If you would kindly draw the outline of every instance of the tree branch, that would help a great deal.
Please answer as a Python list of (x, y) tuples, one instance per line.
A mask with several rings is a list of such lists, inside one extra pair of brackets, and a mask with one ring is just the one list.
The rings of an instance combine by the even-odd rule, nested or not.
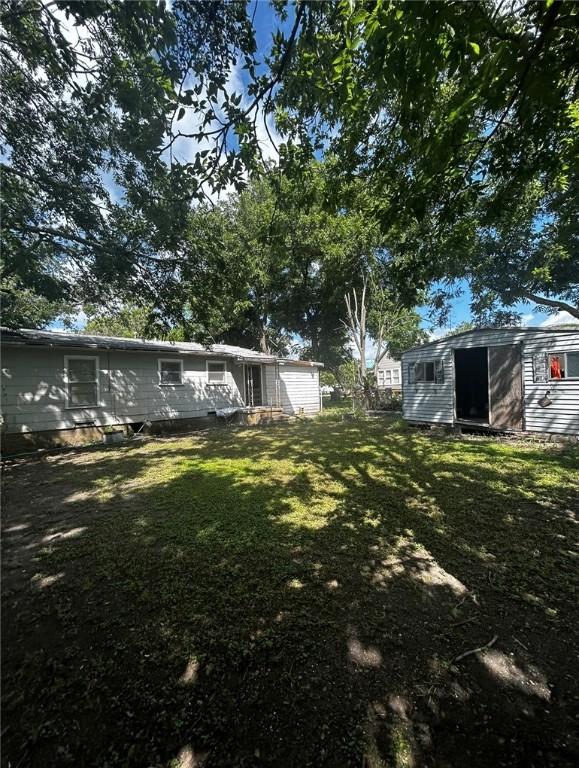
[[(40, 227), (29, 225), (25, 225), (23, 229), (27, 232), (43, 235), (47, 235), (56, 239), (66, 240), (77, 243), (102, 252), (114, 257), (116, 254), (108, 248), (97, 241), (77, 234), (59, 230), (49, 227)], [(162, 258), (153, 256), (137, 251), (130, 249), (126, 249), (129, 253), (143, 260), (164, 265), (175, 265), (179, 263), (179, 260), (174, 258)]]
[(565, 311), (579, 320), (579, 308), (561, 300), (547, 298), (534, 293), (525, 289), (524, 289), (519, 292), (522, 296), (533, 302), (555, 308), (561, 311)]

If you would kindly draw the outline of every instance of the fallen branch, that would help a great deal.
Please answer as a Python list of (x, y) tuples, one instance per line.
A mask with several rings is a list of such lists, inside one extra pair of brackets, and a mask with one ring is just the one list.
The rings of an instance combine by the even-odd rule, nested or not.
[(453, 628), (461, 626), (466, 624), (475, 622), (478, 620), (478, 616), (473, 616), (463, 620), (451, 623), (449, 626)]
[(452, 664), (456, 663), (469, 656), (477, 654), (493, 646), (498, 639), (498, 635), (495, 635), (487, 644), (482, 646), (465, 652), (459, 655), (453, 659)]
[(514, 641), (524, 649), (527, 651), (529, 650), (527, 646), (515, 637), (514, 636)]

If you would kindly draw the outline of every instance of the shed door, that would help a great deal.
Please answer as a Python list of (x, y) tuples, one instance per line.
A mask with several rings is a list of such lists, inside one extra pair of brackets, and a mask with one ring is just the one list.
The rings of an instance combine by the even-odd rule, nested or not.
[(490, 425), (500, 429), (523, 429), (523, 404), (521, 348), (520, 344), (488, 347), (489, 362)]

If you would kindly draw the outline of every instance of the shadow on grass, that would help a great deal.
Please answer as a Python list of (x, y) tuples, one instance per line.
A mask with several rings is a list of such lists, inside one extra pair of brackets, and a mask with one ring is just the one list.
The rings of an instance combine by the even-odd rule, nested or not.
[[(13, 467), (8, 473), (4, 538), (4, 755), (15, 765), (253, 766), (574, 765), (577, 745), (569, 735), (572, 724), (575, 572), (571, 555), (574, 512), (577, 506), (577, 453), (482, 441), (435, 439), (407, 431), (396, 420), (341, 423), (330, 419), (263, 430), (216, 432), (206, 436), (53, 458), (47, 462)], [(488, 651), (451, 663), (462, 652), (485, 644), (496, 634), (499, 638)]]

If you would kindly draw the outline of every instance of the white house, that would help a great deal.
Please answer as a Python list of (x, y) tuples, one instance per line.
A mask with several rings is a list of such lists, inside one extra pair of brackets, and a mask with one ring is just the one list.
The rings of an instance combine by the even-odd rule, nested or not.
[(1, 329), (2, 362), (2, 432), (4, 452), (9, 453), (30, 445), (50, 445), (94, 439), (106, 427), (113, 425), (139, 425), (147, 421), (161, 425), (199, 425), (201, 420), (215, 420), (215, 412), (228, 407), (289, 414), (315, 414), (320, 408), (319, 363), (285, 359), (239, 347), (217, 344), (207, 347), (194, 343), (150, 341), (49, 331)]
[(525, 431), (579, 435), (579, 329), (531, 328), (476, 329), (428, 343), (407, 351), (402, 357), (403, 389), (403, 416), (410, 422), (454, 425), (508, 431)]
[(376, 367), (376, 384), (379, 389), (401, 389), (402, 384), (401, 371), (401, 362), (392, 359), (388, 357), (383, 357)]

